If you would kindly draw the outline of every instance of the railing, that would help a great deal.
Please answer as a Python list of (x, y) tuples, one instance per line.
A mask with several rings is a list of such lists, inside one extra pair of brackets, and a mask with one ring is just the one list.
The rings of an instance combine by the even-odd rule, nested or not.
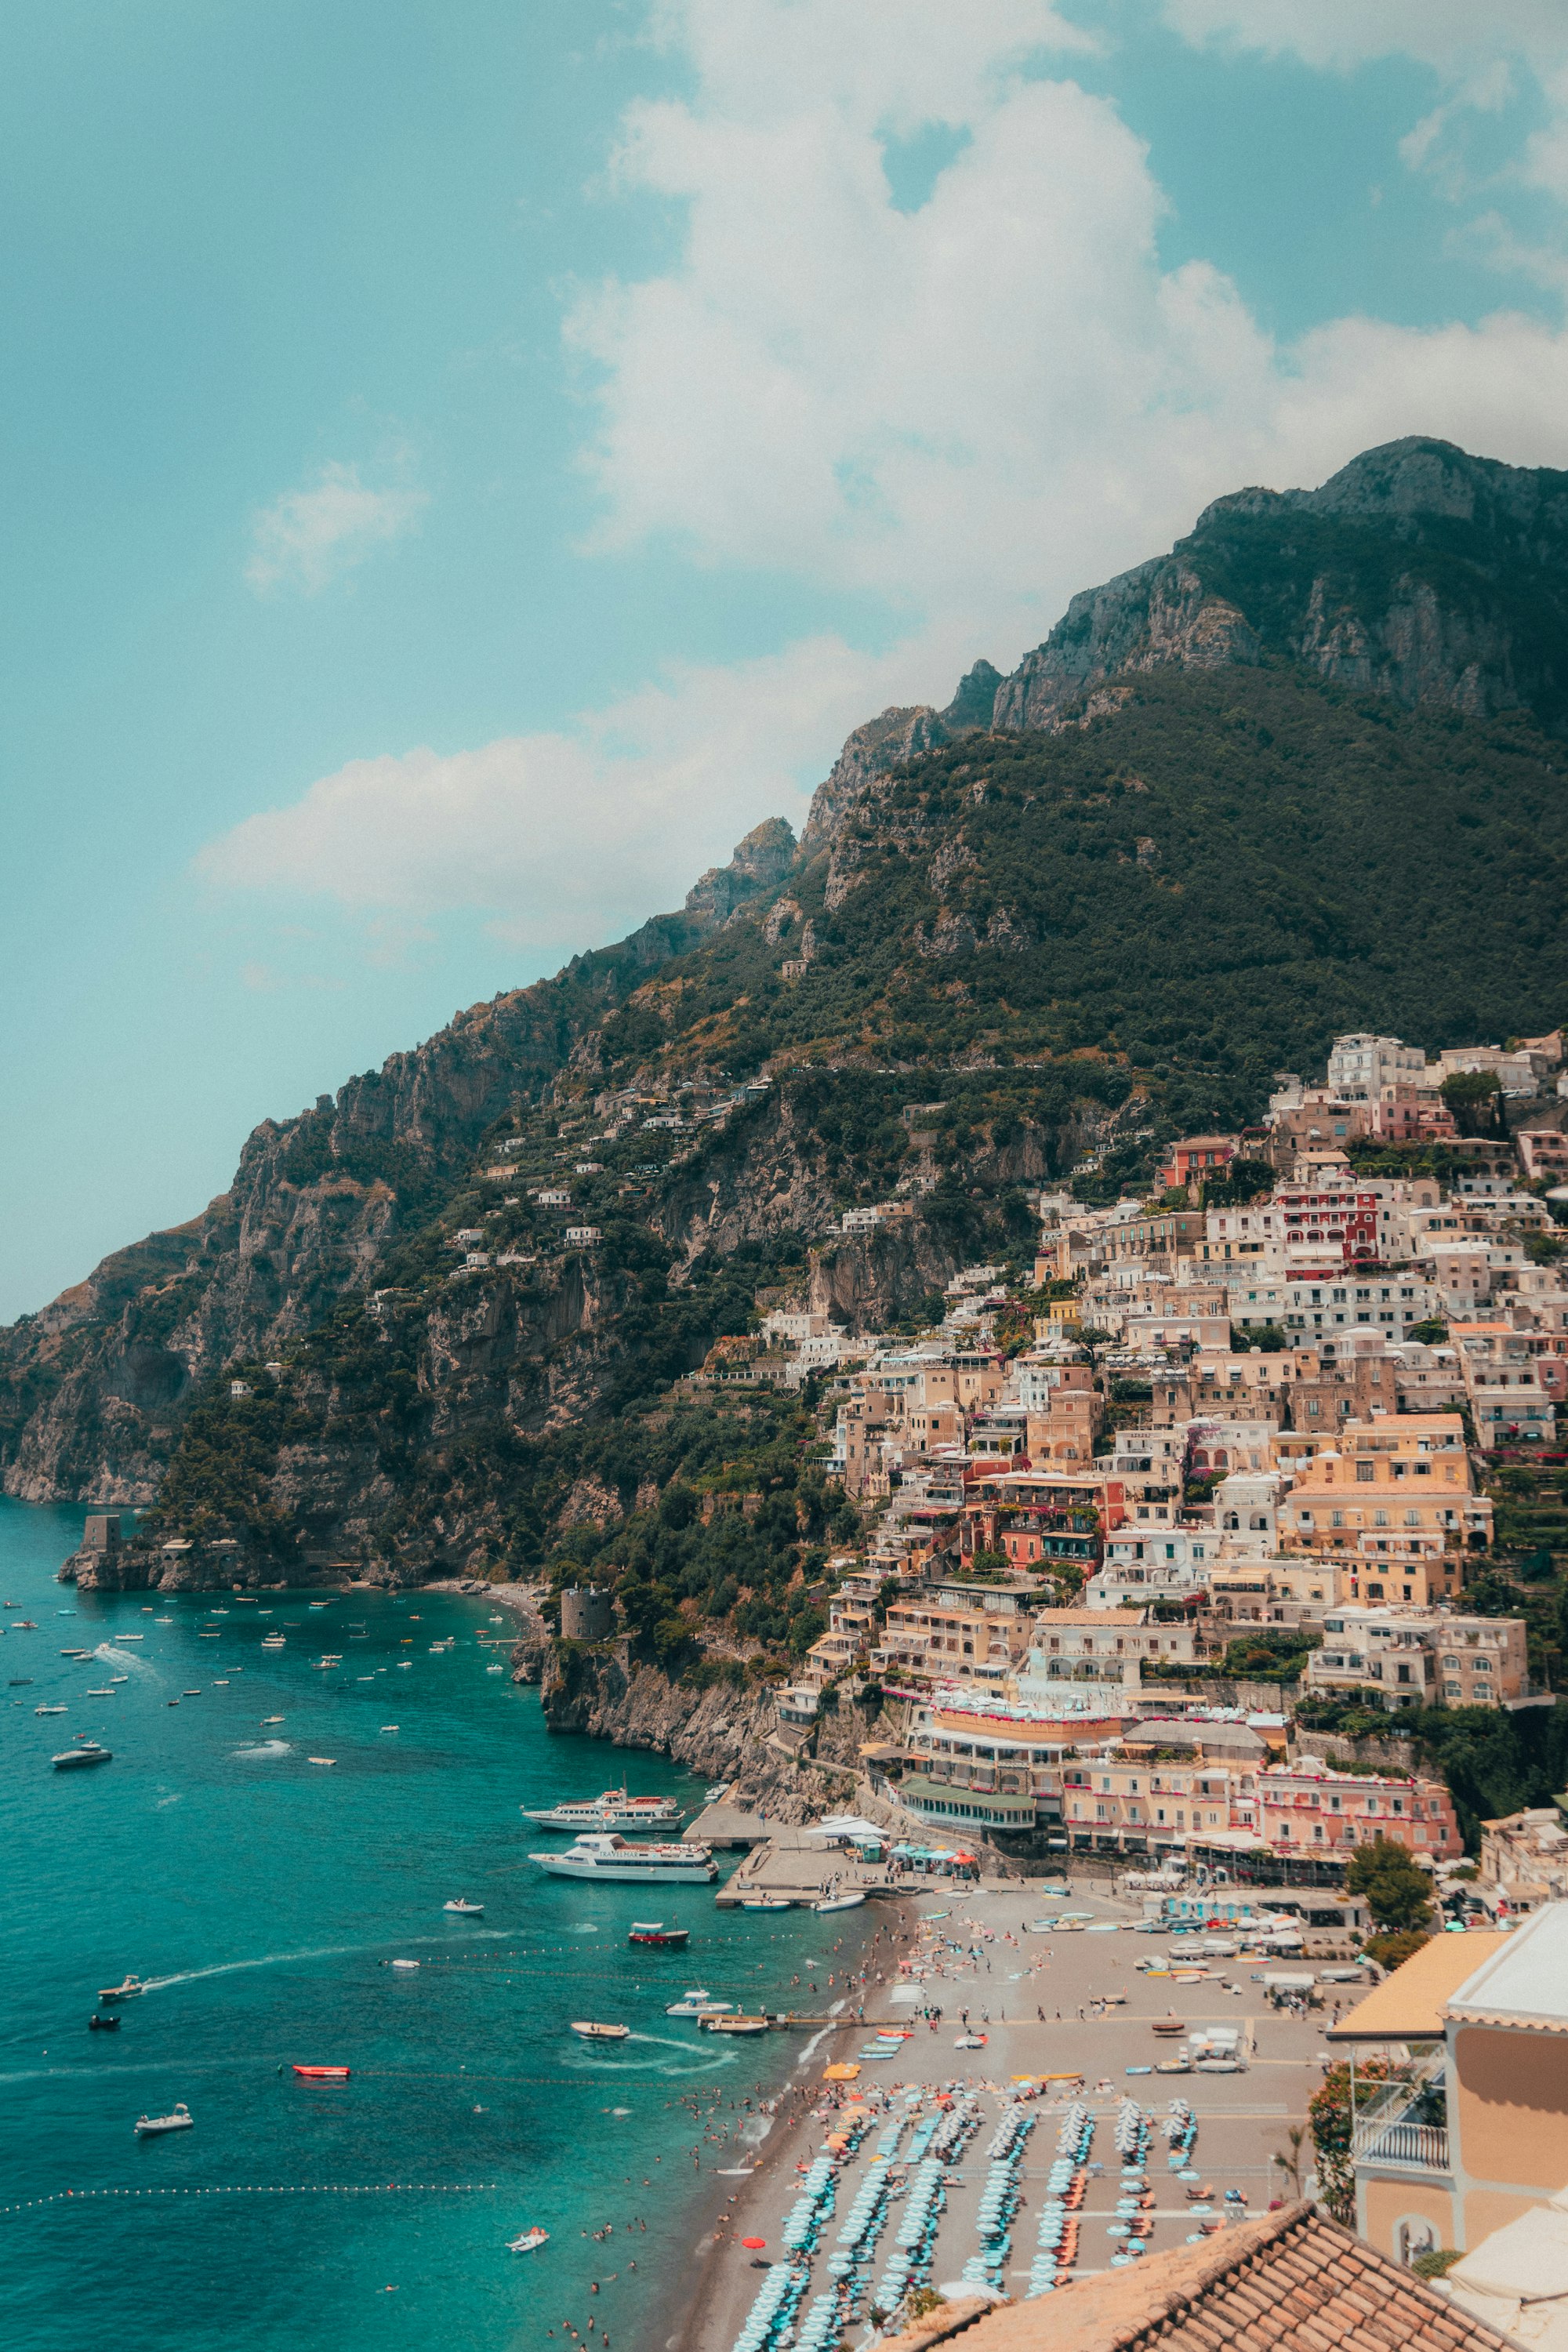
[(1442, 2126), (1399, 2122), (1358, 2126), (1353, 2149), (1358, 2159), (1373, 2163), (1386, 2163), (1447, 2173), (1449, 2168), (1448, 2131)]

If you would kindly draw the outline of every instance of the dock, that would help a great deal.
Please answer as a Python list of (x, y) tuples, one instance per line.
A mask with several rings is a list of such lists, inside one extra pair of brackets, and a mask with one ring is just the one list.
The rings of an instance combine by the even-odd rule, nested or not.
[[(801, 1829), (763, 1826), (761, 1843), (753, 1843), (741, 1865), (716, 1893), (717, 1907), (736, 1907), (746, 1895), (764, 1895), (799, 1905), (810, 1905), (831, 1891), (842, 1894), (859, 1892), (868, 1898), (910, 1892), (910, 1882), (883, 1864), (864, 1862), (852, 1851)], [(701, 1817), (687, 1834), (699, 1835)]]
[(681, 1832), (682, 1837), (713, 1849), (747, 1851), (782, 1833), (776, 1825), (771, 1825), (757, 1812), (721, 1801), (706, 1804)]

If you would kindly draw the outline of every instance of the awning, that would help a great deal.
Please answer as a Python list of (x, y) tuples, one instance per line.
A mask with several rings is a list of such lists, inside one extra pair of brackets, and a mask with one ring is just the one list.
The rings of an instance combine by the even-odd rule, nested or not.
[(1326, 2039), (1333, 2044), (1402, 2042), (1441, 2039), (1445, 2035), (1444, 2007), (1462, 1984), (1509, 1939), (1501, 1931), (1477, 1931), (1459, 1936), (1435, 1936), (1328, 2032)]

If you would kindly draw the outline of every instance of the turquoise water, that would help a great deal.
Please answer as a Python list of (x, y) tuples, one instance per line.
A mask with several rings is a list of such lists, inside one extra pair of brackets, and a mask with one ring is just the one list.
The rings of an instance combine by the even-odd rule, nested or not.
[[(495, 2352), (595, 2320), (618, 2352), (657, 2346), (729, 2147), (707, 2143), (679, 2100), (736, 2099), (781, 2076), (797, 2053), (783, 2034), (737, 2050), (663, 2014), (688, 1981), (747, 2003), (787, 2000), (792, 1975), (826, 1979), (834, 1921), (716, 1912), (708, 1889), (584, 1888), (532, 1869), (526, 1850), (563, 1843), (520, 1821), (519, 1805), (596, 1793), (627, 1766), (633, 1788), (699, 1804), (701, 1787), (668, 1763), (545, 1733), (535, 1695), (488, 1672), (510, 1631), (481, 1601), (349, 1592), (313, 1611), (306, 1594), (98, 1597), (52, 1581), (84, 1515), (0, 1502), (1, 1640), (0, 1708), (0, 2335), (12, 2352), (100, 2345), (119, 2352)], [(688, 1956), (634, 1953), (625, 1930), (651, 1906), (692, 1928)], [(112, 2035), (87, 2030), (97, 1991), (131, 1969), (152, 1984)], [(100, 1738), (116, 1760), (90, 1772), (56, 1774), (47, 1761), (79, 1731)], [(138, 2142), (133, 2120), (182, 2100), (195, 2118), (189, 2133)], [(595, 2052), (566, 2031), (583, 2016), (630, 2024), (629, 2042)], [(348, 2084), (310, 2087), (291, 2075), (292, 2063), (349, 2064)], [(536, 2222), (552, 2233), (540, 2254), (510, 2257), (504, 2240)], [(485, 1905), (482, 1921), (447, 1918), (441, 1906), (460, 1894)], [(331, 1675), (310, 1664), (327, 1648), (345, 1653)]]

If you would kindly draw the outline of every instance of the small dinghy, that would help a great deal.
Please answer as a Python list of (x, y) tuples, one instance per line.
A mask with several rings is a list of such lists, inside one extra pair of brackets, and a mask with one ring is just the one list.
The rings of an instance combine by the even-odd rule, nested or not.
[(292, 2066), (292, 2071), (296, 2076), (305, 2080), (317, 2081), (326, 2080), (340, 2081), (350, 2079), (351, 2070), (347, 2065), (309, 2065), (297, 2063)]
[(628, 1933), (628, 1944), (656, 1948), (682, 1949), (688, 1942), (689, 1931), (687, 1927), (661, 1922), (632, 1922)]
[(455, 1898), (445, 1903), (443, 1908), (446, 1913), (465, 1916), (482, 1916), (485, 1906), (481, 1904), (464, 1898)]
[(741, 1897), (739, 1907), (746, 1911), (784, 1911), (793, 1907), (787, 1898), (763, 1894)]
[(138, 2137), (160, 2136), (193, 2128), (194, 2119), (184, 2103), (178, 2103), (169, 2113), (157, 2116), (141, 2116), (136, 2122), (133, 2129)]
[(570, 2030), (575, 2035), (585, 2040), (619, 2042), (628, 2038), (630, 2030), (626, 2025), (578, 2021), (571, 2023)]
[(549, 2233), (542, 2228), (536, 2227), (523, 2232), (512, 2241), (508, 2242), (507, 2250), (513, 2253), (532, 2253), (548, 2242)]
[(408, 1958), (394, 1958), (387, 1964), (395, 1970), (414, 1971), (418, 1969), (421, 1964), (417, 1959)]
[(121, 2021), (118, 2014), (103, 2015), (95, 2013), (89, 2017), (89, 2027), (91, 2031), (109, 2031), (119, 2030)]

